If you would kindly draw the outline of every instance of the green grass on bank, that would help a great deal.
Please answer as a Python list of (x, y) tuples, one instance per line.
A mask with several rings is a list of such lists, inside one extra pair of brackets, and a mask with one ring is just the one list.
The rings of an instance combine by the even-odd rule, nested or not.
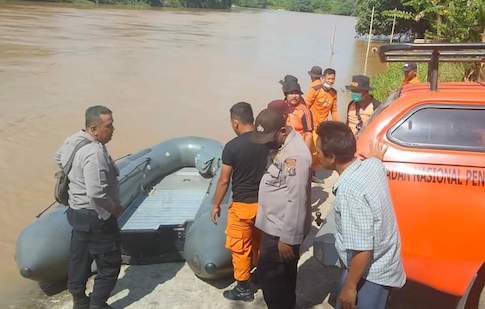
[[(115, 7), (124, 7), (134, 9), (140, 9), (151, 8), (149, 0), (110, 0), (104, 1), (98, 1), (98, 5), (108, 6)], [(63, 0), (62, 2), (70, 3), (77, 7), (96, 7), (96, 0)]]
[[(383, 101), (394, 91), (400, 87), (403, 79), (402, 63), (391, 63), (385, 72), (371, 77), (372, 93), (377, 100)], [(463, 81), (465, 74), (465, 66), (461, 64), (441, 63), (439, 67), (439, 81), (443, 82), (452, 81)], [(418, 78), (424, 83), (427, 79), (427, 64), (418, 64)]]

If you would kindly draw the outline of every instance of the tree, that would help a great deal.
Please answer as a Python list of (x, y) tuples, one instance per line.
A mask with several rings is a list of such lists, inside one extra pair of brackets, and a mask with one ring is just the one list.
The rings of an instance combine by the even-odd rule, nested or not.
[[(399, 11), (404, 11), (404, 6), (400, 0), (357, 0), (355, 11), (358, 18), (358, 21), (356, 27), (356, 31), (360, 34), (364, 34), (368, 33), (371, 16), (372, 8), (375, 7), (374, 24), (373, 23), (374, 34), (382, 34), (389, 35), (392, 29), (393, 17), (385, 13), (386, 12), (396, 9)], [(395, 31), (396, 33), (405, 32), (412, 28), (413, 23), (407, 19), (397, 19)]]
[(425, 34), (425, 37), (436, 40), (441, 40), (453, 42), (479, 41), (480, 33), (484, 26), (483, 21), (480, 21), (480, 16), (483, 12), (484, 5), (482, 0), (410, 0), (405, 3), (405, 7), (412, 9), (408, 13), (412, 16), (414, 11), (414, 20), (424, 20), (430, 25)]
[(293, 11), (304, 12), (313, 12), (313, 8), (311, 4), (310, 0), (294, 0), (290, 3), (289, 10)]
[(395, 33), (404, 32), (410, 30), (420, 37), (424, 37), (435, 40), (441, 40), (455, 42), (480, 41), (480, 33), (484, 30), (485, 24), (485, 1), (481, 0), (407, 0), (403, 1), (397, 0), (359, 0), (357, 4), (357, 10), (359, 19), (356, 28), (357, 32), (362, 34), (368, 32), (371, 10), (374, 5), (376, 9), (374, 21), (375, 34), (388, 34), (391, 32), (393, 16), (397, 16)]

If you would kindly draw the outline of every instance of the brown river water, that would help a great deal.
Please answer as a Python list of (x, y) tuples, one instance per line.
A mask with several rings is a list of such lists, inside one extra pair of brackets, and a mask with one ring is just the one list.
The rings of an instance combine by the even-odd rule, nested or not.
[[(38, 292), (36, 284), (19, 276), (14, 259), (15, 241), (22, 228), (31, 223), (35, 216), (52, 202), (54, 164), (53, 154), (65, 137), (82, 128), (84, 108), (96, 104), (107, 105), (113, 110), (116, 130), (109, 148), (115, 158), (173, 137), (192, 135), (211, 137), (223, 142), (234, 136), (228, 121), (228, 110), (232, 104), (243, 100), (252, 103), (256, 113), (269, 101), (282, 96), (278, 80), (288, 73), (298, 77), (304, 89), (308, 88), (309, 78), (306, 72), (314, 65), (328, 66), (330, 62), (332, 32), (336, 26), (335, 55), (331, 64), (337, 71), (337, 85), (340, 97), (339, 105), (344, 106), (348, 97), (342, 90), (353, 74), (362, 73), (367, 43), (354, 40), (356, 18), (269, 10), (198, 11), (194, 10), (132, 10), (105, 8), (81, 9), (50, 4), (0, 3), (0, 288), (0, 307), (4, 308), (9, 304)], [(369, 75), (380, 71), (384, 68), (375, 55), (369, 58)]]

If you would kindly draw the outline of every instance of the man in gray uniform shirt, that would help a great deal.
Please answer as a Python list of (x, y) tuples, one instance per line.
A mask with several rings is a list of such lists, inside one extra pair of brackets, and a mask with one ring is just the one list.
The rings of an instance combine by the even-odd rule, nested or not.
[(255, 120), (256, 131), (252, 133), (252, 140), (257, 143), (266, 144), (273, 149), (267, 170), (260, 183), (259, 194), (259, 207), (256, 219), (255, 226), (262, 231), (258, 269), (258, 276), (266, 303), (269, 309), (289, 309), (295, 307), (296, 299), (295, 289), (300, 246), (311, 227), (311, 205), (310, 196), (312, 156), (302, 137), (290, 127), (286, 126), (286, 122), (282, 114), (274, 110), (264, 109)]
[[(116, 218), (120, 216), (123, 210), (120, 205), (119, 194), (118, 171), (105, 146), (111, 139), (114, 131), (112, 113), (109, 109), (103, 106), (91, 106), (86, 111), (86, 117), (85, 129), (78, 132), (67, 139), (56, 154), (56, 161), (61, 167), (66, 164), (76, 147), (80, 142), (91, 141), (75, 152), (72, 168), (68, 175), (69, 181), (69, 207), (67, 211), (67, 218), (73, 228), (71, 237), (70, 254), (68, 273), (68, 288), (73, 297), (74, 309), (104, 309), (111, 308), (106, 303), (116, 283), (121, 264), (120, 239), (119, 229)], [(97, 264), (97, 272), (92, 293), (88, 298), (85, 293), (86, 283), (91, 272), (91, 265), (94, 260)]]

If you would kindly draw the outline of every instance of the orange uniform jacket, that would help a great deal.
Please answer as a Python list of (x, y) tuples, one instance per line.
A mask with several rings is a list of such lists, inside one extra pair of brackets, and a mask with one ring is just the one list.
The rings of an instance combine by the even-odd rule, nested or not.
[(304, 102), (303, 102), (298, 104), (298, 105), (294, 107), (290, 105), (290, 112), (287, 119), (287, 125), (292, 127), (295, 131), (301, 135), (307, 132), (313, 132), (313, 123), (312, 114)]
[(420, 80), (416, 77), (414, 77), (414, 78), (408, 81), (404, 80), (403, 79), (402, 86), (404, 86), (410, 84), (415, 84), (420, 83)]
[(313, 117), (313, 125), (315, 129), (317, 128), (320, 123), (327, 120), (330, 112), (331, 112), (333, 121), (338, 121), (337, 106), (337, 94), (336, 90), (332, 88), (328, 91), (323, 88), (321, 80), (314, 80), (311, 84), (307, 92), (305, 99), (307, 105), (310, 109), (312, 113)]

